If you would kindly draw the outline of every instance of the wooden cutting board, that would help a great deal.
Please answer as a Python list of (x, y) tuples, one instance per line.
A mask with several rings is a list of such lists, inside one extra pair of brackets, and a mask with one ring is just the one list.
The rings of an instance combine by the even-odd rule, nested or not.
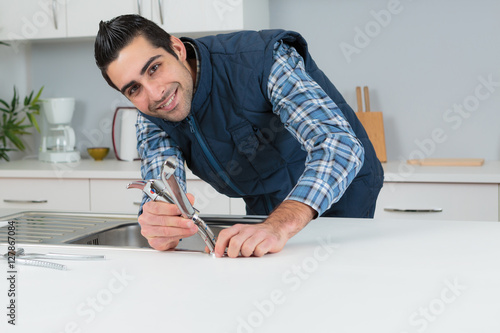
[(364, 87), (365, 112), (363, 112), (361, 87), (357, 86), (356, 89), (357, 102), (358, 110), (356, 114), (366, 131), (371, 142), (374, 147), (377, 156), (380, 162), (387, 162), (384, 127), (383, 122), (383, 117), (382, 112), (371, 112), (370, 105), (369, 90), (367, 86)]
[(466, 158), (439, 158), (434, 159), (418, 159), (408, 160), (407, 163), (409, 164), (425, 166), (482, 166), (484, 163), (484, 159)]

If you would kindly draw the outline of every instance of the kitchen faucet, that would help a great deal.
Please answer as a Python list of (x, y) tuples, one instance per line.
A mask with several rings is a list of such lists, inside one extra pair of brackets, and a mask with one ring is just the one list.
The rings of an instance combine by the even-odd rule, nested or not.
[(199, 216), (199, 211), (194, 208), (189, 201), (185, 193), (181, 188), (177, 180), (174, 175), (177, 165), (175, 157), (170, 157), (165, 160), (161, 170), (161, 180), (157, 179), (137, 181), (127, 185), (127, 188), (137, 188), (142, 190), (148, 197), (154, 201), (163, 201), (174, 204), (178, 207), (183, 217), (190, 219), (198, 226), (198, 234), (203, 240), (212, 255), (215, 247), (216, 239), (212, 231), (204, 221)]

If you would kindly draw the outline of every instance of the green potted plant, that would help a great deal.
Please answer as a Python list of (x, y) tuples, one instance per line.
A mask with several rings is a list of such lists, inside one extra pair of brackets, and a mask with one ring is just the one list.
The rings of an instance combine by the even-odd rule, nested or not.
[[(21, 136), (31, 134), (28, 130), (33, 127), (39, 132), (40, 130), (35, 115), (39, 115), (40, 105), (40, 96), (43, 90), (43, 86), (34, 97), (33, 90), (29, 95), (25, 97), (23, 103), (20, 105), (20, 97), (15, 87), (14, 88), (13, 97), (10, 103), (0, 98), (0, 160), (9, 161), (8, 151), (25, 151), (26, 147)], [(8, 44), (0, 41), (0, 45), (4, 45), (8, 46)]]

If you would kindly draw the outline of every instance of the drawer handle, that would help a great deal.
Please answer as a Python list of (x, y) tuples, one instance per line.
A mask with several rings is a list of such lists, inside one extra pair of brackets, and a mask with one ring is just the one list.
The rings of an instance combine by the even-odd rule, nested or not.
[(19, 200), (7, 199), (2, 200), (6, 203), (13, 203), (26, 204), (30, 204), (32, 203), (37, 204), (42, 203), (46, 203), (49, 201), (47, 200)]
[(133, 204), (139, 206), (143, 203), (141, 202), (134, 201)]
[(409, 209), (391, 208), (384, 208), (384, 211), (391, 212), (401, 212), (420, 213), (436, 213), (441, 212), (444, 210), (442, 208), (438, 208), (422, 209)]

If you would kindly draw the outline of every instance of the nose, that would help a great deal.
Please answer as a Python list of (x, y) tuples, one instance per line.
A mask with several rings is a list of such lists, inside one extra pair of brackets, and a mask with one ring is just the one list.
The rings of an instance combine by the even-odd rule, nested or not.
[(148, 94), (150, 100), (154, 102), (160, 102), (164, 96), (165, 90), (164, 86), (156, 82), (152, 81), (145, 85), (145, 88)]

